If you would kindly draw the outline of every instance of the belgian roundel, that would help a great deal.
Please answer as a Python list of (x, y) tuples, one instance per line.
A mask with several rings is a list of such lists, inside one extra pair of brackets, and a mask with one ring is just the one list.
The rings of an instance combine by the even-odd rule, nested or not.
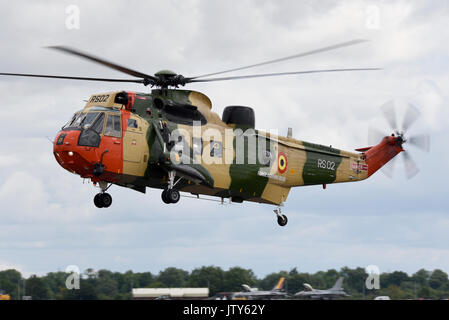
[(286, 171), (287, 167), (287, 158), (285, 154), (281, 152), (278, 155), (278, 169), (279, 173), (284, 173)]

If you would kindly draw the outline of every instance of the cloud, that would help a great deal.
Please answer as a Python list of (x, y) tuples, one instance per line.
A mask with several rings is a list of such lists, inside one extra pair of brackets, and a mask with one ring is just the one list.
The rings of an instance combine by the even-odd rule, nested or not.
[[(47, 272), (73, 264), (124, 271), (129, 269), (158, 271), (169, 266), (189, 268), (212, 264), (224, 267), (239, 265), (253, 269), (259, 275), (296, 266), (301, 270), (311, 271), (377, 263), (382, 269), (400, 269), (413, 272), (424, 265), (449, 270), (446, 250), (447, 203), (444, 182), (448, 172), (446, 161), (448, 77), (447, 47), (442, 39), (447, 38), (447, 11), (437, 5), (404, 1), (389, 2), (281, 1), (241, 1), (234, 4), (195, 0), (133, 3), (133, 11), (125, 1), (112, 3), (80, 1), (44, 3), (12, 2), (5, 4), (0, 16), (1, 40), (4, 46), (0, 54), (0, 71), (89, 76), (120, 77), (119, 72), (43, 48), (47, 45), (70, 45), (148, 74), (169, 68), (188, 77), (255, 63), (358, 38), (369, 39), (367, 43), (247, 71), (251, 73), (346, 67), (382, 67), (383, 71), (333, 74), (322, 74), (191, 85), (189, 89), (202, 91), (211, 98), (214, 111), (220, 114), (226, 105), (247, 105), (256, 109), (256, 127), (267, 130), (274, 128), (285, 134), (290, 126), (296, 138), (349, 150), (367, 145), (367, 128), (371, 125), (389, 132), (378, 108), (385, 102), (395, 98), (400, 108), (411, 102), (421, 108), (423, 119), (409, 130), (414, 133), (429, 132), (432, 136), (432, 154), (426, 155), (411, 150), (421, 169), (420, 175), (407, 183), (399, 173), (393, 181), (379, 174), (362, 183), (299, 188), (292, 190), (284, 209), (290, 222), (284, 229), (277, 226), (271, 206), (255, 204), (229, 205), (183, 198), (181, 204), (166, 206), (161, 203), (159, 190), (150, 190), (145, 194), (112, 186), (113, 205), (107, 210), (96, 209), (92, 202), (97, 189), (61, 168), (54, 159), (49, 141), (91, 94), (121, 89), (147, 92), (151, 89), (136, 85), (1, 77), (2, 115), (0, 150), (0, 256), (11, 265), (35, 272)], [(65, 29), (65, 7), (71, 3), (80, 7), (80, 30)], [(366, 27), (373, 11), (368, 6), (377, 6), (380, 16), (378, 29)]]
[(31, 273), (25, 270), (24, 266), (16, 264), (11, 263), (7, 261), (1, 260), (0, 261), (0, 271), (3, 271), (13, 269), (19, 271), (23, 277), (27, 278), (31, 276)]
[(11, 155), (4, 155), (0, 156), (0, 167), (4, 167), (17, 165), (21, 160), (18, 156), (14, 154), (9, 154)]

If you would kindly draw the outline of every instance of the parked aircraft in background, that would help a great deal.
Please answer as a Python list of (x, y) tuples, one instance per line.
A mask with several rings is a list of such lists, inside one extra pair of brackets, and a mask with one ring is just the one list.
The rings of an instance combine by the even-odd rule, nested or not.
[(350, 296), (344, 292), (342, 285), (343, 281), (343, 277), (340, 277), (336, 282), (332, 288), (325, 290), (314, 289), (310, 284), (304, 283), (304, 286), (306, 290), (296, 293), (295, 296), (298, 297), (313, 299), (332, 299), (340, 297)]
[(244, 284), (242, 286), (245, 291), (234, 293), (233, 299), (238, 300), (242, 300), (265, 299), (281, 299), (286, 297), (287, 293), (283, 289), (285, 282), (285, 278), (281, 277), (277, 283), (273, 288), (273, 289), (268, 291), (260, 290), (257, 288), (252, 288), (248, 285)]

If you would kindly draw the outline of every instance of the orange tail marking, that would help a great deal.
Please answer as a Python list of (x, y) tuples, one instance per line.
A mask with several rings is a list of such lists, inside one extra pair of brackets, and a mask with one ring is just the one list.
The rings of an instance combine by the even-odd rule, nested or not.
[(402, 144), (397, 137), (393, 136), (389, 136), (384, 138), (379, 144), (370, 148), (364, 153), (365, 157), (365, 160), (368, 165), (368, 176), (371, 176), (373, 174), (393, 158), (398, 154), (403, 151)]

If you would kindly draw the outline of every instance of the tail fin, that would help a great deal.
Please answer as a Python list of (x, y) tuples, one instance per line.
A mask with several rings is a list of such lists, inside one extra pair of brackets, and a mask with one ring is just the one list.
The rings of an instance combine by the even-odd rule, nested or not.
[(402, 136), (395, 136), (391, 135), (383, 138), (379, 144), (372, 147), (366, 148), (361, 148), (357, 151), (364, 151), (365, 160), (368, 167), (368, 176), (371, 176), (373, 174), (393, 158), (398, 154), (403, 151), (402, 144), (404, 142)]
[(338, 279), (334, 285), (331, 289), (332, 290), (343, 290), (342, 283), (343, 285), (343, 279), (345, 278), (342, 277), (338, 278)]
[(272, 290), (275, 291), (280, 291), (282, 290), (285, 283), (285, 277), (281, 277), (277, 283), (273, 288)]

